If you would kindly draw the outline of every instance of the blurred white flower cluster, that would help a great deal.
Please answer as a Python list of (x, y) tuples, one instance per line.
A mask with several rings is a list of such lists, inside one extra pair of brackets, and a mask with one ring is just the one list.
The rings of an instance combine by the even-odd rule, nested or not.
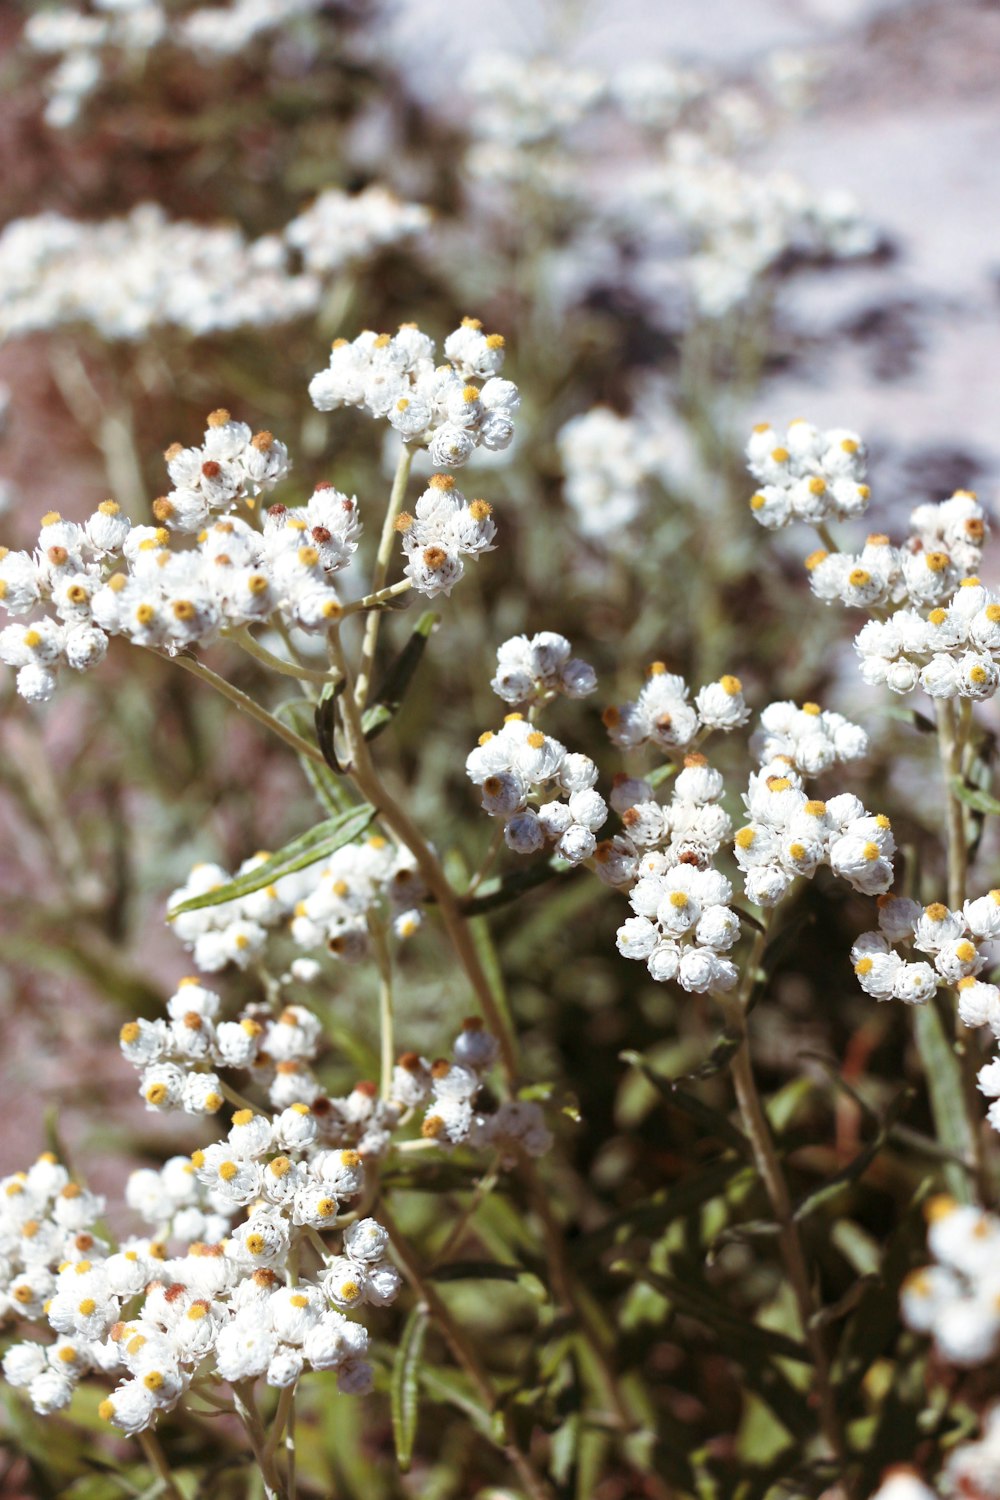
[[(238, 227), (171, 220), (155, 203), (140, 204), (123, 217), (87, 223), (52, 212), (11, 221), (0, 234), (0, 340), (67, 325), (87, 324), (106, 340), (141, 341), (162, 328), (174, 328), (196, 337), (247, 327), (270, 327), (315, 313), (327, 278), (384, 247), (410, 238), (428, 223), (427, 211), (418, 205), (400, 202), (383, 188), (373, 187), (353, 196), (331, 188), (279, 233), (249, 242)], [(290, 251), (301, 255), (305, 271), (292, 269)]]
[(487, 208), (509, 202), (498, 190), (535, 196), (573, 225), (572, 246), (601, 247), (601, 264), (620, 242), (628, 242), (632, 284), (646, 284), (655, 302), (676, 303), (678, 291), (688, 304), (688, 316), (716, 319), (751, 301), (767, 275), (782, 263), (870, 255), (878, 240), (850, 193), (842, 191), (813, 192), (790, 174), (755, 170), (743, 158), (794, 100), (785, 83), (794, 71), (800, 97), (809, 69), (764, 68), (759, 78), (737, 86), (706, 70), (659, 61), (608, 73), (542, 58), (528, 59), (497, 53), (474, 58), (467, 75), (471, 140), (465, 164), (472, 182), (488, 188)]
[(86, 102), (107, 78), (125, 64), (160, 46), (169, 45), (192, 53), (200, 61), (241, 54), (260, 36), (281, 31), (296, 19), (320, 11), (324, 0), (234, 0), (229, 4), (189, 7), (184, 15), (176, 4), (165, 5), (159, 0), (91, 0), (91, 5), (62, 3), (39, 10), (27, 19), (22, 40), (28, 49), (57, 62), (44, 81), (49, 99), (44, 119), (51, 128), (64, 129), (76, 123)]

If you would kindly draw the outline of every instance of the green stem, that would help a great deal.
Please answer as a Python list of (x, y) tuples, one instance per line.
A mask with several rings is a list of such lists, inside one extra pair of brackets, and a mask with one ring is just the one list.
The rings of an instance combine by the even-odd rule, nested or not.
[(297, 754), (325, 767), (326, 763), (320, 750), (282, 723), (265, 708), (198, 660), (185, 655), (169, 656), (165, 653), (153, 650), (154, 654), (179, 666), (212, 687), (242, 711), (269, 729), (293, 749)]
[(380, 1095), (384, 1101), (390, 1097), (395, 1060), (393, 988), (391, 955), (382, 923), (374, 916), (369, 918), (369, 927), (379, 980), (380, 1054), (381, 1058)]
[(235, 1408), (242, 1422), (259, 1468), (267, 1500), (289, 1500), (288, 1490), (276, 1465), (274, 1452), (268, 1448), (268, 1438), (254, 1400), (253, 1380), (232, 1383)]
[[(947, 874), (948, 905), (953, 910), (961, 910), (966, 896), (968, 853), (965, 809), (954, 790), (954, 782), (962, 778), (964, 757), (972, 726), (971, 711), (966, 711), (964, 701), (958, 718), (952, 700), (936, 700), (939, 754), (946, 806)], [(963, 1155), (974, 1174), (974, 1183), (981, 1188), (984, 1168), (983, 1156), (982, 1099), (977, 1086), (977, 1060), (974, 1047), (955, 1011), (955, 1047), (959, 1060), (967, 1138)], [(945, 1144), (956, 1145), (949, 1134), (944, 1137)]]
[(736, 996), (726, 1004), (727, 1019), (742, 1038), (731, 1071), (742, 1123), (779, 1228), (779, 1248), (796, 1303), (804, 1337), (813, 1359), (813, 1382), (822, 1433), (841, 1470), (842, 1480), (850, 1461), (831, 1378), (831, 1366), (823, 1338), (813, 1321), (816, 1311), (809, 1272), (786, 1180), (757, 1087), (750, 1055), (746, 1020), (767, 938), (766, 928), (756, 933)]
[(386, 789), (372, 761), (364, 735), (356, 696), (351, 690), (350, 673), (336, 626), (328, 634), (332, 661), (348, 683), (339, 701), (342, 709), (351, 776), (362, 795), (379, 809), (380, 819), (412, 853), (424, 882), (435, 898), (451, 943), (475, 992), (485, 1020), (500, 1044), (502, 1063), (510, 1086), (519, 1074), (515, 1043), (496, 1000), (459, 904), (459, 899), (435, 855), (412, 820)]
[(968, 858), (963, 804), (953, 790), (953, 779), (961, 777), (964, 737), (958, 735), (954, 706), (951, 700), (937, 700), (936, 707), (939, 752), (946, 802), (947, 865), (948, 869), (948, 904), (954, 910), (960, 909), (965, 899)]
[(147, 1429), (136, 1434), (148, 1465), (162, 1482), (164, 1487), (164, 1492), (174, 1500), (185, 1500), (174, 1479), (164, 1452), (153, 1430)]
[(825, 549), (832, 554), (837, 554), (840, 550), (836, 541), (825, 522), (815, 523), (815, 529)]
[(372, 610), (376, 611), (393, 599), (399, 597), (412, 589), (413, 585), (411, 579), (403, 579), (390, 586), (384, 587), (361, 598), (350, 602), (344, 606), (338, 617), (338, 621), (352, 614)]
[[(413, 459), (412, 450), (403, 446), (398, 460), (373, 570), (371, 594), (376, 595), (384, 588), (395, 536), (395, 523), (402, 508)], [(376, 650), (382, 612), (374, 611), (366, 622), (361, 659), (355, 691), (355, 700), (359, 708), (363, 708), (367, 698)]]

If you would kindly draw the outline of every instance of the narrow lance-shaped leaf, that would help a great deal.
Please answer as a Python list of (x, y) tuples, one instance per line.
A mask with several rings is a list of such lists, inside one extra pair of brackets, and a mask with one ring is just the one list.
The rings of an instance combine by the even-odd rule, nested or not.
[(960, 777), (953, 777), (950, 783), (952, 793), (963, 803), (979, 813), (988, 814), (1000, 814), (1000, 801), (981, 788), (968, 786)]
[(409, 1471), (416, 1432), (419, 1407), (419, 1386), (420, 1364), (429, 1315), (426, 1306), (418, 1305), (411, 1313), (404, 1328), (394, 1364), (391, 1382), (391, 1416), (398, 1467), (403, 1474)]
[(336, 714), (336, 701), (344, 689), (346, 683), (342, 680), (324, 687), (315, 707), (314, 718), (317, 742), (327, 764), (336, 773), (341, 774), (344, 769), (340, 762), (335, 749)]
[(184, 913), (240, 899), (277, 881), (283, 877), (327, 858), (340, 847), (358, 838), (376, 815), (376, 809), (368, 804), (362, 804), (322, 823), (295, 839), (250, 871), (201, 895), (190, 898), (169, 910), (167, 916), (169, 921)]
[[(962, 1161), (972, 1162), (974, 1154), (970, 1125), (964, 1109), (964, 1087), (961, 1069), (948, 1028), (934, 996), (928, 1003), (914, 1007), (913, 1027), (924, 1068), (939, 1142)], [(974, 1202), (974, 1188), (968, 1172), (956, 1163), (947, 1162), (942, 1170), (948, 1190), (959, 1202)]]
[(658, 1072), (638, 1052), (626, 1051), (620, 1054), (621, 1059), (639, 1070), (660, 1094), (666, 1102), (689, 1116), (708, 1133), (716, 1137), (727, 1146), (743, 1155), (749, 1155), (750, 1145), (746, 1138), (725, 1115), (678, 1087), (676, 1081)]
[(375, 695), (375, 701), (363, 716), (363, 728), (366, 739), (372, 740), (382, 733), (400, 709), (426, 648), (427, 642), (440, 617), (431, 610), (421, 615), (408, 641), (389, 668)]
[(566, 862), (553, 856), (549, 859), (486, 881), (480, 886), (476, 895), (462, 901), (463, 910), (470, 916), (483, 914), (508, 904), (529, 890), (547, 883), (571, 868)]

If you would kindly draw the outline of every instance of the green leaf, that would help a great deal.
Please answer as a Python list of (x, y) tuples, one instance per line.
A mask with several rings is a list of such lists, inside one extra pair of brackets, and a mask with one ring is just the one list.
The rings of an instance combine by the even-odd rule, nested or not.
[(894, 705), (890, 705), (877, 710), (887, 717), (906, 723), (921, 733), (930, 734), (936, 733), (936, 727), (935, 723), (917, 710)]
[(427, 610), (418, 620), (408, 641), (390, 666), (374, 697), (374, 701), (363, 717), (362, 723), (365, 739), (372, 740), (383, 732), (400, 708), (420, 663), (430, 636), (441, 616)]
[(469, 1260), (449, 1262), (436, 1268), (429, 1273), (431, 1279), (438, 1281), (451, 1281), (468, 1279), (502, 1280), (516, 1283), (524, 1273), (524, 1268), (514, 1263), (509, 1263)]
[(896, 1096), (887, 1108), (874, 1138), (847, 1166), (802, 1200), (796, 1208), (793, 1217), (800, 1222), (836, 1196), (846, 1186), (860, 1178), (885, 1144), (897, 1119), (913, 1098), (913, 1090), (904, 1087)]
[(762, 1327), (720, 1302), (706, 1291), (691, 1284), (631, 1262), (616, 1262), (611, 1269), (647, 1283), (669, 1300), (675, 1310), (706, 1325), (726, 1344), (731, 1354), (743, 1362), (751, 1350), (807, 1364), (812, 1363), (812, 1354), (803, 1344), (776, 1331)]
[(341, 678), (338, 682), (325, 686), (315, 706), (314, 717), (316, 737), (318, 745), (328, 766), (339, 775), (344, 770), (339, 761), (335, 746), (336, 718), (336, 700), (344, 690), (345, 680)]
[(668, 1225), (700, 1209), (704, 1204), (722, 1196), (739, 1175), (753, 1181), (754, 1172), (740, 1157), (727, 1156), (690, 1172), (672, 1187), (654, 1197), (615, 1215), (598, 1228), (577, 1237), (572, 1244), (569, 1255), (576, 1265), (585, 1265), (616, 1244), (619, 1234), (642, 1236), (658, 1233)]
[(411, 1465), (419, 1408), (419, 1383), (420, 1365), (429, 1316), (427, 1308), (419, 1304), (412, 1311), (403, 1330), (393, 1368), (391, 1383), (391, 1417), (397, 1461), (400, 1472), (407, 1473)]
[(950, 788), (954, 796), (975, 811), (985, 814), (1000, 814), (1000, 801), (982, 789), (968, 786), (959, 776), (950, 779)]
[(489, 880), (481, 885), (476, 895), (462, 902), (463, 909), (468, 916), (480, 915), (508, 904), (529, 890), (549, 882), (571, 868), (567, 863), (553, 856), (549, 859)]
[[(974, 1144), (964, 1105), (965, 1094), (960, 1061), (956, 1055), (953, 1041), (935, 996), (927, 1003), (916, 1007), (913, 1020), (914, 1032), (924, 1069), (939, 1142), (963, 1161), (972, 1161)], [(974, 1202), (974, 1183), (968, 1172), (956, 1163), (944, 1164), (943, 1175), (949, 1191), (960, 1203)]]
[(249, 872), (198, 896), (190, 898), (169, 910), (166, 919), (171, 920), (184, 913), (237, 900), (269, 885), (288, 875), (325, 859), (339, 848), (360, 836), (376, 815), (376, 809), (367, 804), (361, 804), (317, 825), (306, 833), (293, 840)]
[(668, 761), (645, 775), (642, 779), (654, 788), (659, 786), (677, 774), (680, 768), (678, 764)]
[(750, 1156), (751, 1147), (746, 1138), (723, 1113), (710, 1107), (694, 1096), (679, 1088), (675, 1080), (658, 1072), (640, 1054), (633, 1051), (625, 1051), (619, 1054), (621, 1059), (639, 1070), (669, 1104), (686, 1114), (705, 1130), (707, 1134), (714, 1136), (730, 1148), (745, 1156)]

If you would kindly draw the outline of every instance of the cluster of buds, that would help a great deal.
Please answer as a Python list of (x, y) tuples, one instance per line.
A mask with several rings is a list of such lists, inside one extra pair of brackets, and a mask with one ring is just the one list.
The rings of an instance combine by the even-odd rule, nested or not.
[(583, 754), (568, 752), (565, 746), (526, 719), (520, 712), (507, 715), (499, 732), (486, 731), (465, 761), (469, 778), (482, 789), (482, 807), (493, 817), (503, 820), (505, 844), (516, 853), (529, 854), (553, 845), (557, 855), (576, 865), (592, 857), (597, 846), (596, 833), (607, 821), (607, 805), (596, 789), (598, 773), (595, 763)]
[(975, 1206), (959, 1204), (949, 1197), (937, 1196), (927, 1204), (928, 1247), (934, 1263), (910, 1273), (902, 1285), (900, 1302), (903, 1319), (914, 1331), (932, 1336), (937, 1353), (949, 1364), (970, 1368), (994, 1359), (1000, 1350), (1000, 1281), (996, 1270), (1000, 1245), (1000, 1219)]
[(492, 517), (492, 506), (482, 498), (468, 501), (456, 487), (452, 475), (433, 475), (426, 489), (417, 501), (413, 513), (401, 512), (395, 523), (407, 561), (404, 573), (416, 590), (432, 598), (440, 593), (448, 594), (464, 573), (463, 555), (475, 558), (494, 549), (496, 525)]
[(545, 1123), (543, 1111), (535, 1101), (514, 1099), (500, 1102), (492, 1111), (485, 1112), (481, 1106), (484, 1076), (496, 1059), (498, 1045), (495, 1038), (485, 1031), (478, 1017), (468, 1017), (454, 1044), (453, 1058), (431, 1062), (415, 1053), (404, 1054), (395, 1065), (391, 1093), (408, 1111), (424, 1107), (421, 1136), (445, 1146), (468, 1145), (477, 1149), (497, 1151), (502, 1165), (514, 1166), (520, 1153), (539, 1157), (551, 1148), (553, 1137)]
[(523, 635), (512, 637), (497, 647), (497, 671), (491, 682), (492, 690), (507, 703), (536, 709), (560, 695), (575, 699), (584, 698), (596, 689), (597, 679), (593, 668), (584, 661), (571, 655), (571, 643), (563, 636), (553, 632), (541, 632), (530, 638)]
[(603, 713), (603, 721), (613, 743), (620, 749), (633, 749), (646, 743), (652, 743), (667, 752), (685, 752), (712, 730), (729, 731), (743, 725), (750, 716), (739, 677), (728, 674), (700, 689), (692, 705), (689, 701), (689, 689), (683, 677), (669, 672), (664, 663), (657, 660), (648, 667), (648, 679), (635, 701), (610, 707)]
[(661, 982), (675, 979), (687, 991), (721, 993), (733, 987), (738, 974), (727, 954), (741, 936), (740, 920), (728, 905), (733, 892), (729, 881), (711, 866), (715, 855), (731, 831), (731, 823), (720, 803), (724, 790), (723, 778), (701, 754), (690, 754), (675, 779), (670, 805), (664, 806), (656, 801), (649, 783), (620, 776), (612, 793), (612, 806), (621, 813), (624, 836), (635, 852), (633, 869), (637, 877), (628, 894), (634, 914), (617, 933), (618, 948), (624, 957), (645, 961), (651, 977)]
[(767, 763), (752, 776), (744, 801), (750, 820), (735, 833), (734, 856), (743, 873), (747, 898), (761, 907), (773, 907), (781, 901), (796, 877), (812, 878), (824, 864), (862, 894), (876, 895), (888, 891), (892, 883), (895, 844), (889, 819), (883, 814), (871, 815), (855, 795), (846, 792), (825, 801), (809, 798), (798, 771), (781, 759)]

